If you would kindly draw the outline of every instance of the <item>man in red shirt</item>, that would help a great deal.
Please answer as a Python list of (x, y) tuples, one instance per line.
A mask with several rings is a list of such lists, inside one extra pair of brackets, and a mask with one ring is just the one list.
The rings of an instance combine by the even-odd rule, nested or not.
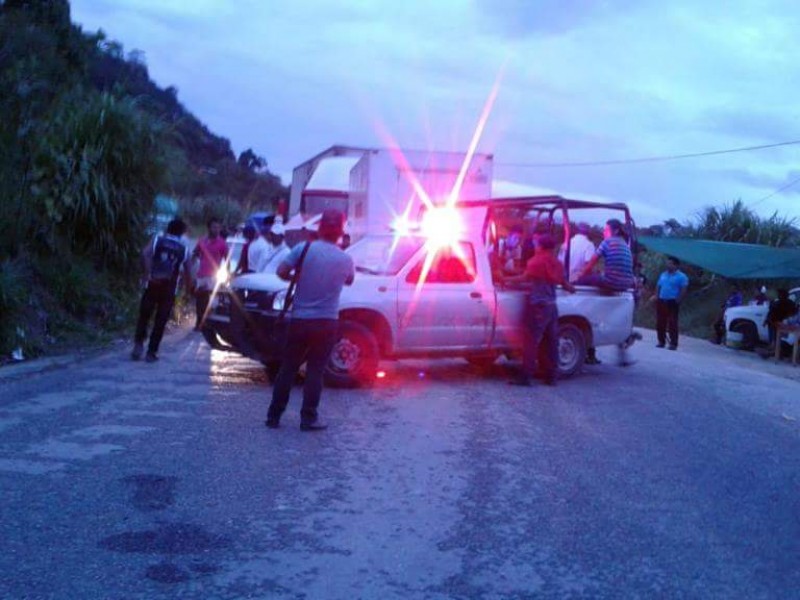
[[(506, 279), (507, 282), (527, 282), (532, 285), (525, 304), (522, 327), (523, 341), (523, 361), (522, 370), (518, 377), (509, 382), (514, 385), (531, 386), (531, 378), (537, 373), (537, 365), (544, 378), (544, 384), (555, 385), (558, 363), (558, 314), (556, 302), (556, 286), (561, 285), (567, 292), (574, 293), (575, 289), (565, 277), (565, 268), (554, 255), (555, 242), (550, 234), (542, 234), (535, 238), (535, 254), (527, 263), (524, 273), (516, 277)], [(540, 348), (543, 344), (545, 352), (540, 355)], [(546, 359), (539, 364), (539, 355)]]
[(198, 242), (193, 252), (193, 258), (198, 258), (200, 262), (197, 274), (197, 287), (195, 292), (196, 306), (196, 322), (195, 329), (200, 331), (210, 299), (211, 293), (215, 285), (217, 271), (226, 259), (228, 250), (225, 240), (221, 235), (222, 226), (218, 219), (212, 218), (207, 222), (208, 232), (207, 237), (201, 238)]

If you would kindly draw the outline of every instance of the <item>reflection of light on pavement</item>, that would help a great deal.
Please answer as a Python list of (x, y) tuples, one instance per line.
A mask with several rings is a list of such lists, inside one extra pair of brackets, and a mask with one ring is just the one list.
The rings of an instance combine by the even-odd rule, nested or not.
[(212, 375), (223, 370), (226, 362), (226, 358), (230, 356), (230, 353), (225, 351), (215, 349), (211, 349), (210, 354), (211, 371)]

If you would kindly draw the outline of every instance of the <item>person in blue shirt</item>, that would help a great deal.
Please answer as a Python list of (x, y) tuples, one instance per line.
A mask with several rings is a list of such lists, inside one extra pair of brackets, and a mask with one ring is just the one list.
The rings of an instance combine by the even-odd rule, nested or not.
[(677, 258), (670, 256), (667, 260), (666, 270), (662, 272), (657, 282), (657, 327), (658, 348), (665, 348), (668, 333), (670, 350), (677, 350), (678, 345), (679, 311), (680, 305), (688, 290), (689, 279), (679, 268), (680, 262)]
[(734, 284), (728, 296), (722, 305), (720, 313), (713, 326), (715, 334), (715, 338), (711, 341), (716, 344), (721, 344), (725, 335), (725, 321), (724, 316), (727, 309), (743, 305), (743, 295), (738, 285)]

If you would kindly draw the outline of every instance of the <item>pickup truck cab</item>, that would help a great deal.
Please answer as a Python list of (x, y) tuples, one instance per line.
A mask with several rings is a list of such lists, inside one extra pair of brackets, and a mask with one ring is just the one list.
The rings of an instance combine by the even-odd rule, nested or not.
[[(519, 355), (522, 343), (519, 328), (527, 292), (524, 288), (503, 285), (497, 258), (502, 249), (502, 234), (508, 230), (510, 220), (517, 219), (530, 231), (555, 230), (569, 240), (569, 212), (579, 209), (612, 211), (633, 229), (626, 206), (619, 204), (596, 204), (549, 197), (463, 203), (448, 212), (438, 227), (367, 236), (349, 248), (357, 273), (353, 285), (344, 289), (340, 301), (341, 336), (332, 353), (326, 376), (327, 383), (345, 387), (368, 384), (375, 376), (380, 359), (461, 357), (478, 366), (488, 366), (501, 356)], [(229, 289), (218, 294), (207, 322), (217, 344), (221, 341), (235, 350), (264, 362), (274, 372), (281, 357), (274, 333), (288, 285), (273, 275), (251, 274), (235, 278)], [(573, 375), (581, 369), (589, 346), (628, 344), (633, 338), (632, 323), (634, 307), (633, 292), (608, 292), (581, 285), (574, 295), (558, 290), (559, 328), (559, 369), (561, 376)]]
[[(741, 341), (739, 347), (746, 350), (751, 350), (761, 343), (769, 343), (769, 334), (768, 329), (764, 322), (769, 311), (769, 302), (759, 305), (751, 304), (734, 307), (726, 309), (724, 317), (726, 332), (733, 332), (741, 335)], [(790, 300), (800, 307), (800, 286), (790, 290), (789, 295)]]

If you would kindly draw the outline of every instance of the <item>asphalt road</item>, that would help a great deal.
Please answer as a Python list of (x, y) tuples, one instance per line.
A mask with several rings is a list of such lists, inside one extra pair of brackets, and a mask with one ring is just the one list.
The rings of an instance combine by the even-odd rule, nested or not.
[(800, 370), (688, 339), (677, 353), (655, 349), (649, 336), (634, 351), (640, 362), (624, 370), (607, 361), (554, 388), (507, 387), (502, 367), (483, 377), (461, 361), (386, 363), (387, 376), (372, 390), (325, 392), (321, 412), (332, 428), (320, 434), (299, 432), (299, 390), (277, 432), (262, 426), (270, 388), (257, 364), (206, 348), (199, 336), (182, 331), (167, 338), (158, 364), (130, 363), (126, 349), (36, 372), (24, 367), (0, 369), (0, 597), (40, 599), (195, 598), (381, 598), (787, 598), (800, 596)]

